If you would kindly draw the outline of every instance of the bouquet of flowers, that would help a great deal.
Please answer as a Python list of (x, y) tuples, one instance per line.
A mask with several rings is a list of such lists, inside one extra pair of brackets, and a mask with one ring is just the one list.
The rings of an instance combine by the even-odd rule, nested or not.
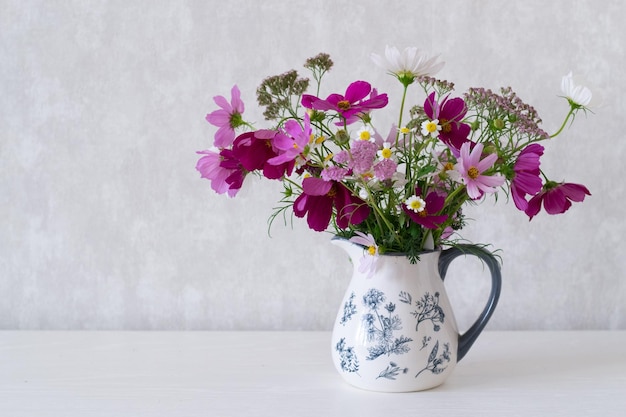
[(369, 256), (398, 251), (414, 262), (421, 251), (455, 243), (456, 234), (465, 224), (463, 206), (503, 192), (530, 220), (543, 208), (549, 214), (562, 213), (591, 193), (584, 185), (549, 180), (539, 166), (544, 147), (540, 143), (559, 135), (580, 110), (587, 112), (591, 96), (589, 89), (575, 84), (571, 73), (562, 78), (561, 90), (569, 107), (560, 129), (551, 135), (540, 128), (541, 121), (535, 109), (521, 100), (511, 88), (504, 88), (498, 93), (482, 88), (471, 88), (461, 95), (455, 95), (453, 83), (433, 77), (443, 66), (438, 57), (430, 57), (415, 48), (399, 49), (387, 46), (384, 57), (373, 53), (371, 59), (396, 78), (403, 87), (397, 124), (378, 130), (372, 121), (375, 112), (387, 106), (389, 98), (364, 80), (354, 81), (343, 91), (320, 98), (322, 77), (334, 66), (328, 54), (320, 54), (307, 60), (304, 66), (311, 72), (316, 94), (305, 94), (312, 81), (300, 77), (295, 70), (265, 79), (257, 89), (258, 102), (271, 125), (259, 130), (243, 119), (244, 105), (237, 86), (232, 87), (230, 103), (224, 96), (213, 97), (220, 109), (207, 114), (206, 120), (217, 127), (213, 149), (201, 151), (196, 168), (217, 193), (234, 197), (250, 173), (283, 183), (284, 189), (269, 223), (280, 214), (305, 218), (310, 228), (319, 232), (327, 230), (364, 246)]

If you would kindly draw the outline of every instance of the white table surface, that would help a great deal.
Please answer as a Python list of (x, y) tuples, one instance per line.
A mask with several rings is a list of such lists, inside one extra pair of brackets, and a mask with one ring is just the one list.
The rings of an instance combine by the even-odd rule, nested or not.
[(89, 416), (224, 416), (379, 416), (463, 416), (568, 416), (626, 416), (626, 331), (512, 332), (484, 332), (444, 385), (428, 391), (398, 394), (367, 392), (347, 385), (333, 367), (330, 356), (331, 345), (329, 332), (130, 332), (0, 331), (0, 417)]

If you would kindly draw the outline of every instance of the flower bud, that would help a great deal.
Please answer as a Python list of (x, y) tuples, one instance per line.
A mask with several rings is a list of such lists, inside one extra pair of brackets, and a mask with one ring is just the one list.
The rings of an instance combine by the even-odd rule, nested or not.
[(340, 145), (348, 143), (350, 139), (350, 135), (349, 134), (345, 129), (341, 129), (336, 132), (335, 137), (335, 141)]
[(493, 127), (498, 130), (502, 130), (505, 126), (505, 124), (504, 120), (500, 118), (497, 118), (493, 120)]

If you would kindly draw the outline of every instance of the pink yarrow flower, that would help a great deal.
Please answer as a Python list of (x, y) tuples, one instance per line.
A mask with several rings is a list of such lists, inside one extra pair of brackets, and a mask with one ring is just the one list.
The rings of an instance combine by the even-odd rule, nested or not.
[(498, 158), (496, 154), (490, 154), (481, 159), (483, 148), (483, 143), (476, 143), (473, 149), (470, 150), (471, 146), (470, 142), (466, 142), (461, 146), (459, 160), (455, 166), (455, 170), (460, 173), (458, 181), (465, 185), (468, 196), (472, 199), (478, 199), (485, 193), (492, 193), (496, 191), (496, 188), (504, 183), (505, 179), (502, 175), (498, 174), (488, 175), (483, 175), (483, 173), (492, 167)]
[(540, 211), (542, 203), (544, 208), (548, 214), (554, 215), (563, 213), (571, 207), (571, 202), (582, 202), (586, 195), (591, 195), (590, 191), (584, 186), (580, 184), (548, 182), (540, 193), (536, 195), (528, 202), (528, 206), (525, 212), (529, 217), (529, 221)]
[(219, 148), (224, 148), (232, 145), (235, 138), (235, 129), (245, 124), (242, 118), (244, 110), (244, 104), (240, 97), (240, 91), (236, 85), (231, 88), (231, 99), (230, 104), (224, 96), (215, 96), (213, 101), (222, 109), (214, 111), (206, 115), (206, 120), (219, 128), (215, 134), (214, 145)]

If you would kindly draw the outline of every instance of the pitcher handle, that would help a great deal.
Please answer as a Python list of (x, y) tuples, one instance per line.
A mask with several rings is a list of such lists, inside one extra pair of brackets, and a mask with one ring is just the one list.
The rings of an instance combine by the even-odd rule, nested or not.
[(449, 266), (452, 261), (459, 256), (468, 254), (476, 256), (482, 260), (489, 268), (491, 275), (491, 290), (489, 298), (485, 307), (479, 317), (469, 329), (463, 334), (459, 336), (459, 340), (457, 356), (457, 362), (461, 360), (467, 353), (482, 331), (493, 314), (499, 298), (501, 290), (501, 275), (499, 263), (495, 257), (488, 251), (480, 246), (466, 244), (464, 245), (458, 245), (442, 251), (438, 266), (441, 279), (444, 280)]

